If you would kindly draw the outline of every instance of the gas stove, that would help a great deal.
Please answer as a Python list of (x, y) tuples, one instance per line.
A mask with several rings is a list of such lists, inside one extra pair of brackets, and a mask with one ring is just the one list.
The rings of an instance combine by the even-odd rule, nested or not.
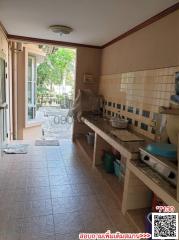
[(140, 157), (141, 161), (145, 163), (158, 173), (169, 182), (173, 185), (176, 186), (177, 182), (177, 161), (172, 159), (160, 157), (160, 156), (153, 155), (145, 150), (145, 149), (140, 148)]

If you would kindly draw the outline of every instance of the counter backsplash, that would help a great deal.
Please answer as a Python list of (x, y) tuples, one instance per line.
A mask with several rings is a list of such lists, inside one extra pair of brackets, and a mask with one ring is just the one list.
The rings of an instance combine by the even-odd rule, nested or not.
[(158, 111), (160, 106), (164, 106), (168, 107), (169, 105), (171, 95), (175, 94), (175, 73), (179, 70), (179, 66), (173, 67), (159, 69), (122, 73), (109, 75), (105, 75), (101, 76), (100, 80), (99, 91), (104, 97), (105, 101), (104, 111), (106, 115), (113, 116), (120, 116), (128, 120), (132, 127), (137, 131), (154, 140), (155, 132), (155, 128), (153, 125), (153, 120), (155, 121), (157, 115), (159, 115)]

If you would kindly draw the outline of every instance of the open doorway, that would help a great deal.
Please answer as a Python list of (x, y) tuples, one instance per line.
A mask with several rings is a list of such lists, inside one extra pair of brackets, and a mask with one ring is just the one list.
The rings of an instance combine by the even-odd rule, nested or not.
[(73, 123), (72, 118), (68, 114), (70, 109), (73, 104), (74, 96), (75, 83), (76, 67), (76, 49), (72, 48), (61, 47), (46, 45), (39, 45), (38, 47), (44, 52), (44, 56), (41, 61), (37, 61), (35, 57), (29, 53), (28, 58), (28, 69), (27, 100), (28, 107), (27, 108), (27, 115), (28, 121), (33, 121), (34, 118), (37, 121), (42, 123), (42, 135), (43, 139), (69, 139), (72, 137), (72, 133)]

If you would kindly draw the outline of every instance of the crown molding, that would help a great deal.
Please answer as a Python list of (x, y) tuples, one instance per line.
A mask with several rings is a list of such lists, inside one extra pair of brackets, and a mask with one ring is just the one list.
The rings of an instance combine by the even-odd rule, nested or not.
[(122, 34), (114, 39), (103, 45), (102, 44), (102, 48), (105, 48), (119, 41), (136, 32), (144, 28), (166, 16), (178, 10), (179, 8), (179, 2), (175, 4), (159, 13), (153, 16), (142, 23), (134, 27), (128, 31)]
[(101, 49), (102, 47), (100, 46), (90, 45), (77, 43), (69, 42), (60, 41), (44, 39), (28, 37), (24, 36), (14, 35), (8, 34), (8, 39), (10, 40), (14, 40), (14, 41), (18, 40), (19, 41), (38, 43), (48, 44), (52, 45), (56, 45), (72, 47), (81, 47), (92, 48)]

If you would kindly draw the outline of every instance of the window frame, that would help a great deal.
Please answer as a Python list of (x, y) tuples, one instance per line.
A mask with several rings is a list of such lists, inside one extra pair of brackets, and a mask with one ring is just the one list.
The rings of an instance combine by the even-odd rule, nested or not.
[[(24, 125), (28, 126), (30, 124), (35, 122), (36, 120), (36, 107), (37, 109), (36, 102), (36, 93), (37, 75), (37, 64), (36, 55), (30, 52), (27, 52), (26, 59), (26, 89), (25, 93), (26, 105), (26, 109), (25, 114), (26, 124)], [(32, 76), (31, 81), (29, 81), (29, 58), (32, 59), (32, 68), (31, 72)], [(31, 98), (32, 102), (30, 104), (29, 101), (29, 83), (31, 83), (31, 89), (32, 87), (31, 94)], [(32, 108), (33, 113), (33, 118), (31, 119), (29, 119), (29, 108)]]
[[(28, 98), (27, 103), (28, 101), (28, 110), (27, 108), (28, 112), (28, 121), (31, 121), (35, 119), (36, 118), (35, 114), (36, 110), (36, 92), (37, 76), (37, 70), (36, 57), (30, 54), (28, 54), (28, 71), (27, 88), (27, 95), (26, 97)], [(29, 81), (29, 59), (33, 60), (32, 61), (31, 75), (32, 77), (31, 76), (31, 81)], [(31, 83), (31, 103), (29, 103), (29, 87), (29, 83)], [(33, 114), (33, 118), (31, 119), (29, 119), (29, 108), (32, 108)]]

